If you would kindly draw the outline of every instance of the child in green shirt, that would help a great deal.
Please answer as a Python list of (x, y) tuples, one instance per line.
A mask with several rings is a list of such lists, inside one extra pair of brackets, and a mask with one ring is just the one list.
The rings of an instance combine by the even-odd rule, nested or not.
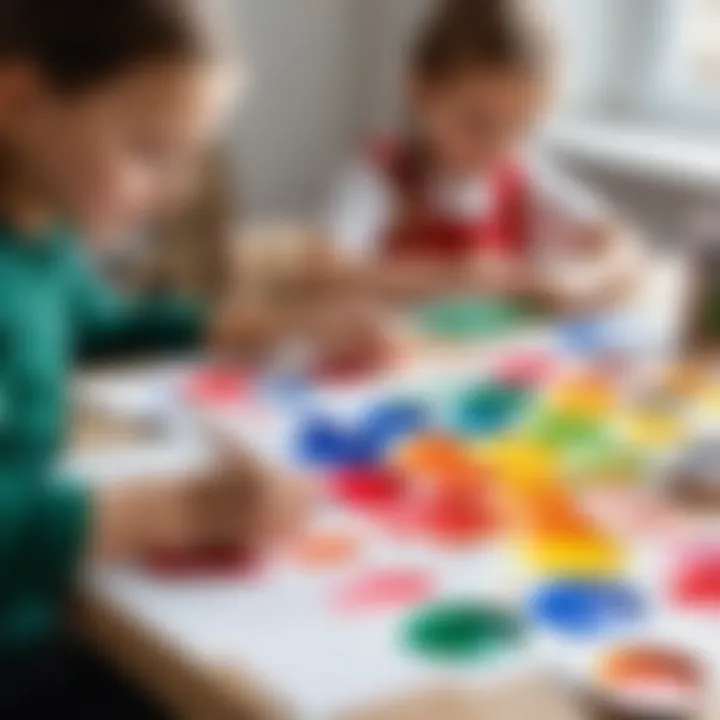
[(55, 640), (58, 617), (79, 568), (90, 562), (132, 558), (157, 548), (238, 541), (279, 526), (300, 505), (298, 488), (268, 474), (250, 460), (235, 461), (209, 476), (180, 478), (177, 483), (119, 483), (98, 491), (62, 481), (55, 469), (66, 426), (68, 375), (77, 354), (193, 345), (208, 336), (232, 343), (240, 329), (231, 314), (207, 321), (201, 309), (169, 298), (133, 303), (115, 296), (93, 274), (78, 238), (113, 238), (180, 201), (193, 164), (217, 126), (233, 93), (232, 59), (221, 52), (204, 0), (2, 0), (0, 7), (0, 716), (31, 717), (67, 709), (76, 717), (142, 717), (153, 713), (125, 687), (87, 661), (87, 654)]

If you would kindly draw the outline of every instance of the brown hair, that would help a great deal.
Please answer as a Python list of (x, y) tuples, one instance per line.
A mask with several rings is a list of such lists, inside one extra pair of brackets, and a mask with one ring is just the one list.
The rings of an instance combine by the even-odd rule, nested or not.
[(430, 79), (441, 79), (453, 73), (477, 66), (486, 66), (504, 69), (517, 69), (528, 72), (545, 73), (551, 56), (549, 37), (535, 7), (531, 7), (526, 0), (442, 0), (424, 27), (413, 49), (413, 67), (423, 76)]
[(34, 64), (59, 91), (79, 92), (120, 74), (133, 65), (149, 60), (202, 58), (217, 52), (218, 36), (209, 22), (211, 16), (207, 9), (210, 0), (0, 0), (0, 60), (25, 61)]

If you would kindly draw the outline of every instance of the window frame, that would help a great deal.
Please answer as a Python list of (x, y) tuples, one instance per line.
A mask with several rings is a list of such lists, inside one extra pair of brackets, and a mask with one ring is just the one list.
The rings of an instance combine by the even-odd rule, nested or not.
[[(684, 49), (685, 35), (689, 30), (685, 27), (690, 21), (686, 14), (689, 4), (698, 0), (652, 0), (657, 4), (659, 13), (657, 31), (652, 39), (652, 47), (646, 47), (646, 61), (650, 74), (646, 83), (647, 92), (638, 94), (639, 98), (646, 97), (639, 110), (644, 114), (648, 114), (662, 122), (717, 129), (720, 122), (720, 77), (717, 91), (707, 94), (700, 85), (693, 82), (692, 74), (683, 57), (688, 51)], [(720, 48), (720, 36), (717, 42)]]

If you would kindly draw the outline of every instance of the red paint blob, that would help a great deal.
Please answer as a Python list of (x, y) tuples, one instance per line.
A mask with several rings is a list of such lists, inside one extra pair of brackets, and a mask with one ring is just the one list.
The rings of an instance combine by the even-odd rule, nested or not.
[(391, 513), (398, 508), (404, 498), (404, 485), (402, 479), (396, 473), (384, 468), (365, 468), (361, 469), (344, 469), (337, 472), (331, 479), (330, 492), (333, 499), (352, 508), (360, 511), (376, 513)]
[(671, 581), (670, 596), (679, 605), (697, 609), (705, 609), (720, 610), (720, 548), (706, 548), (687, 553), (679, 561), (674, 576)]
[(249, 578), (257, 575), (260, 570), (260, 561), (257, 555), (246, 548), (234, 546), (215, 547), (178, 551), (165, 551), (153, 553), (145, 559), (144, 565), (147, 570), (156, 576), (175, 579), (191, 577), (226, 578)]
[(346, 613), (378, 611), (425, 602), (434, 593), (435, 585), (434, 578), (425, 571), (401, 570), (382, 570), (373, 572), (352, 581), (338, 592), (333, 601), (333, 606), (337, 611)]
[(497, 514), (491, 506), (484, 494), (479, 492), (455, 492), (441, 491), (434, 493), (423, 493), (409, 501), (398, 516), (399, 522), (408, 532), (449, 544), (462, 544), (477, 541), (488, 537), (496, 532), (499, 526)]
[(237, 402), (247, 397), (249, 390), (249, 379), (245, 374), (236, 370), (217, 368), (211, 368), (197, 371), (188, 380), (187, 391), (191, 399), (202, 404), (227, 404)]

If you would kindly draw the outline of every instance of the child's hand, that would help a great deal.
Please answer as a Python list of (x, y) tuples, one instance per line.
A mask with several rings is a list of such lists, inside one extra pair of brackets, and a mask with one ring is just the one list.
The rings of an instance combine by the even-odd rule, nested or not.
[(309, 485), (291, 479), (261, 464), (250, 456), (229, 456), (206, 476), (191, 480), (185, 489), (186, 519), (191, 544), (219, 544), (236, 541), (252, 546), (271, 544), (285, 540), (299, 531), (310, 509)]
[(211, 322), (208, 335), (208, 343), (211, 349), (224, 354), (255, 359), (265, 359), (272, 354), (285, 335), (287, 323), (285, 314), (269, 303), (258, 298), (243, 300), (239, 302), (227, 305), (219, 310)]
[(434, 260), (419, 260), (395, 261), (379, 266), (373, 266), (370, 270), (373, 277), (371, 284), (375, 296), (401, 302), (423, 300), (444, 294), (456, 288), (459, 269), (452, 265)]
[(308, 331), (313, 348), (322, 366), (345, 365), (374, 366), (387, 353), (390, 342), (390, 333), (382, 307), (374, 302), (358, 296), (338, 296), (334, 300), (317, 309), (310, 323)]
[(96, 502), (94, 537), (91, 552), (94, 559), (109, 560), (138, 557), (153, 551), (192, 548), (228, 544), (265, 545), (281, 541), (299, 530), (310, 508), (310, 495), (307, 486), (271, 472), (253, 460), (244, 457), (225, 462), (210, 472), (173, 481), (153, 481), (107, 488), (101, 492)]
[(644, 275), (645, 265), (642, 245), (630, 231), (607, 222), (601, 223), (578, 224), (566, 229), (565, 234), (556, 239), (554, 244), (548, 243), (544, 264), (538, 267), (538, 283), (547, 306), (555, 312), (575, 314), (583, 314), (609, 310), (626, 302), (638, 288)]
[(489, 254), (479, 259), (468, 268), (465, 282), (469, 285), (473, 292), (479, 292), (484, 294), (510, 296), (524, 296), (531, 290), (532, 278), (525, 264), (501, 254)]

